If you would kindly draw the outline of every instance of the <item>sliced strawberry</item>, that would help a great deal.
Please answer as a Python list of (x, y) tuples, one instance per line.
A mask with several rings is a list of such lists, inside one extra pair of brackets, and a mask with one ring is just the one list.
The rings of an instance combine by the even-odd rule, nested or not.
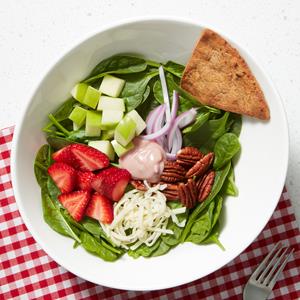
[(62, 194), (58, 196), (58, 199), (70, 214), (73, 218), (74, 220), (79, 221), (81, 220), (84, 214), (85, 210), (86, 207), (89, 201), (90, 195), (88, 191), (74, 191), (76, 192)]
[(70, 150), (71, 149), (70, 145), (69, 145), (53, 153), (52, 156), (53, 160), (57, 162), (62, 162), (70, 165), (74, 167), (74, 159), (73, 155)]
[(91, 184), (92, 179), (96, 176), (95, 175), (93, 172), (89, 171), (83, 172), (85, 171), (78, 171), (77, 174), (77, 185), (78, 189), (82, 190), (86, 190), (89, 191), (92, 189)]
[(81, 144), (73, 144), (69, 146), (70, 150), (73, 155), (75, 161), (75, 165), (74, 167), (79, 169), (83, 171), (93, 171), (101, 169), (107, 167), (109, 164), (109, 158), (105, 154), (98, 150), (89, 146)]
[(54, 162), (48, 169), (48, 173), (62, 193), (67, 193), (73, 191), (75, 187), (76, 183), (76, 170), (70, 166), (68, 164), (59, 162)]
[(126, 169), (122, 169), (114, 167), (109, 167), (96, 175), (92, 182), (92, 186), (97, 192), (106, 196), (114, 201), (119, 201), (123, 195), (125, 191), (127, 185), (131, 178), (130, 173)]
[(102, 223), (106, 224), (110, 224), (113, 220), (114, 216), (113, 211), (113, 205), (111, 200), (104, 196), (97, 193), (94, 193), (92, 196), (90, 201), (87, 207), (85, 214), (90, 217), (95, 219)]

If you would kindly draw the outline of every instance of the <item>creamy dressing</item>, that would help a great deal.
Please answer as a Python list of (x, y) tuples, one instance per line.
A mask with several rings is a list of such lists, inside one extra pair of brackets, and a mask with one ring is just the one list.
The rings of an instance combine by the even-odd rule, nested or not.
[(162, 173), (164, 166), (164, 161), (166, 158), (165, 152), (161, 146), (157, 143), (153, 141), (148, 141), (137, 137), (133, 141), (135, 147), (124, 155), (119, 159), (119, 163), (121, 167), (127, 169), (131, 174), (134, 179), (139, 179), (146, 180), (151, 183), (155, 183), (159, 182), (161, 173)]

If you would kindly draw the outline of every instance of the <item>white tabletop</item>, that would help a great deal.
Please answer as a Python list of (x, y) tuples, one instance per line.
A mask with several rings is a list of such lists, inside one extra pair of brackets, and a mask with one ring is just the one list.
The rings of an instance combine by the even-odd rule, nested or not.
[(300, 1), (260, 0), (244, 1), (232, 0), (228, 1), (218, 0), (186, 0), (182, 1), (170, 0), (92, 0), (84, 1), (80, 0), (24, 1), (11, 0), (2, 2), (0, 8), (0, 84), (1, 90), (0, 107), (1, 111), (0, 128), (15, 124), (18, 119), (21, 107), (27, 99), (26, 97), (52, 63), (71, 47), (81, 40), (110, 22), (114, 22), (124, 18), (146, 15), (168, 15), (186, 17), (220, 28), (229, 36), (248, 49), (272, 78), (283, 99), (288, 117), (290, 133), (290, 156), (288, 173), (286, 181), (287, 187), (295, 209), (298, 222), (300, 225), (300, 184), (298, 180), (300, 176), (300, 129), (299, 125), (300, 105)]

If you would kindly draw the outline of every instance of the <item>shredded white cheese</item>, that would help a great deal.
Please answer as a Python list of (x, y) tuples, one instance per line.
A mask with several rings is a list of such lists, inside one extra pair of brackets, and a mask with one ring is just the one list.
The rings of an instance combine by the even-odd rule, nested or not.
[(179, 221), (176, 215), (184, 213), (186, 209), (185, 207), (174, 209), (169, 208), (166, 203), (166, 196), (160, 191), (166, 187), (159, 185), (151, 188), (147, 183), (148, 190), (144, 192), (135, 189), (126, 193), (119, 202), (115, 203), (114, 208), (114, 221), (110, 224), (101, 224), (104, 231), (113, 243), (126, 249), (136, 249), (143, 243), (150, 247), (157, 241), (161, 234), (173, 234), (172, 230), (167, 229), (168, 220), (171, 216), (173, 222), (180, 227), (185, 227), (185, 220), (182, 222)]

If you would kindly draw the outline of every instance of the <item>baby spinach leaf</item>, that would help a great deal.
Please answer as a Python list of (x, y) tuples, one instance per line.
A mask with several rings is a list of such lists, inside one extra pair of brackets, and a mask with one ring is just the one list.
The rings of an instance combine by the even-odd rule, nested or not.
[(138, 73), (143, 71), (147, 69), (147, 64), (145, 60), (141, 58), (132, 56), (122, 55), (116, 55), (103, 60), (92, 70), (92, 71), (88, 77), (83, 82), (89, 83), (94, 81), (102, 77), (106, 74), (111, 74), (109, 73), (118, 74), (123, 74)]
[(147, 117), (150, 112), (151, 111), (160, 104), (154, 97), (150, 89), (150, 93), (146, 100), (140, 105), (136, 108), (137, 111), (144, 120), (146, 120)]
[(51, 149), (49, 145), (45, 144), (38, 151), (35, 160), (34, 167), (34, 171), (36, 179), (41, 188), (45, 185), (48, 179), (48, 175), (47, 170), (50, 164), (51, 154)]
[(169, 61), (164, 65), (163, 66), (166, 71), (171, 73), (179, 78), (181, 78), (185, 67), (182, 65), (172, 61)]
[[(173, 222), (171, 218), (170, 218), (168, 222), (167, 229), (173, 230), (173, 234), (169, 234), (161, 235), (161, 238), (163, 242), (172, 247), (175, 246), (180, 243), (180, 237), (183, 230), (183, 228), (178, 226)], [(180, 202), (170, 201), (169, 200), (168, 205), (171, 209), (173, 209), (177, 208), (182, 207), (182, 206)], [(179, 215), (177, 215), (178, 221), (181, 222), (187, 219), (188, 215), (188, 210), (187, 210), (183, 213)]]
[(216, 139), (217, 139), (221, 136), (226, 132), (226, 124), (229, 116), (229, 112), (225, 112), (223, 116), (220, 118), (212, 120), (209, 120), (209, 126), (210, 130), (212, 133), (211, 138)]
[(233, 133), (234, 134), (238, 137), (239, 137), (242, 127), (242, 116), (238, 114), (231, 113), (230, 119), (231, 118), (232, 122), (233, 121), (231, 126), (230, 127), (229, 132)]
[(221, 250), (225, 251), (225, 249), (221, 242), (220, 242), (218, 238), (219, 236), (219, 223), (218, 221), (208, 236), (201, 244), (209, 244), (213, 243), (217, 245), (218, 245)]
[(238, 196), (238, 189), (235, 183), (235, 179), (233, 166), (231, 166), (231, 168), (229, 172), (223, 187), (223, 190), (225, 194), (233, 196)]
[(172, 248), (168, 245), (163, 241), (162, 240), (159, 244), (159, 247), (153, 252), (152, 252), (151, 256), (154, 257), (160, 256), (165, 254)]
[(215, 169), (219, 169), (234, 157), (234, 156), (240, 149), (240, 144), (238, 138), (235, 134), (231, 133), (226, 133), (218, 139), (214, 147), (215, 158), (214, 161), (214, 167)]
[(74, 107), (74, 106), (77, 102), (74, 98), (70, 98), (64, 102), (61, 106), (59, 106), (57, 110), (52, 114), (58, 122), (62, 121), (68, 118)]
[(72, 238), (80, 243), (81, 241), (70, 224), (67, 222), (60, 210), (54, 203), (54, 202), (50, 197), (45, 188), (42, 188), (41, 195), (42, 193), (42, 200), (43, 214), (45, 222), (54, 230), (63, 235), (68, 236)]
[[(187, 110), (193, 107), (204, 107), (195, 98), (181, 88), (175, 81), (172, 75), (168, 73), (166, 75), (166, 81), (170, 100), (172, 101), (173, 90), (177, 91), (179, 94), (179, 107), (178, 109), (179, 113)], [(153, 92), (156, 99), (160, 104), (164, 103), (161, 84), (160, 80), (157, 80), (154, 85), (153, 88)]]
[(106, 241), (102, 239), (100, 239), (100, 241), (101, 245), (112, 252), (116, 253), (116, 254), (120, 255), (124, 253), (124, 250), (121, 249), (113, 245), (112, 245)]
[(150, 67), (159, 68), (161, 64), (162, 63), (159, 63), (155, 61), (150, 60), (146, 60), (147, 65)]
[(47, 183), (47, 187), (48, 193), (50, 197), (54, 202), (55, 205), (59, 207), (63, 207), (59, 200), (58, 201), (58, 197), (61, 193), (61, 192), (54, 182), (50, 176), (48, 176)]
[(183, 134), (195, 132), (196, 131), (203, 125), (207, 122), (209, 118), (211, 113), (209, 112), (199, 112), (197, 116), (195, 121), (192, 125), (187, 127), (183, 130)]
[(126, 78), (126, 82), (121, 94), (121, 97), (125, 100), (126, 104), (127, 110), (130, 111), (136, 108), (145, 101), (145, 92), (147, 96), (148, 91), (147, 90), (149, 81), (154, 77), (158, 75), (157, 71), (153, 72), (136, 75), (129, 76)]
[(48, 144), (52, 146), (51, 147), (55, 150), (58, 150), (67, 146), (73, 143), (73, 142), (67, 139), (62, 137), (52, 136), (48, 136), (47, 139)]
[(213, 214), (212, 227), (214, 227), (217, 222), (218, 221), (222, 210), (223, 204), (223, 198), (219, 195), (217, 195), (214, 200), (215, 204), (214, 212)]
[(81, 244), (79, 242), (75, 240), (73, 245), (73, 249), (75, 249)]
[(154, 251), (156, 251), (160, 244), (160, 239), (159, 239), (151, 246), (147, 246), (144, 244), (143, 244), (136, 249), (134, 250), (130, 250), (126, 253), (129, 253), (127, 254), (134, 258), (137, 258), (141, 256), (146, 257), (150, 257)]
[(89, 233), (82, 231), (80, 234), (81, 244), (85, 250), (101, 258), (106, 261), (112, 261), (110, 262), (117, 260), (119, 257), (119, 255), (111, 251), (105, 247), (91, 235)]
[(191, 230), (190, 234), (187, 238), (186, 241), (192, 242), (198, 244), (199, 244), (207, 237), (210, 232), (212, 228), (213, 219), (213, 215), (215, 204), (213, 200), (208, 206), (206, 210), (202, 212), (200, 216), (196, 219), (191, 228)]
[(86, 231), (87, 231), (94, 236), (100, 238), (100, 236), (104, 235), (104, 233), (100, 225), (97, 221), (87, 217), (85, 217), (80, 223)]
[(223, 167), (220, 169), (216, 171), (216, 173), (213, 186), (211, 191), (209, 195), (204, 202), (203, 202), (196, 207), (190, 215), (188, 219), (188, 221), (185, 227), (181, 236), (181, 242), (184, 242), (190, 231), (193, 224), (200, 214), (210, 203), (217, 195), (221, 189), (227, 176), (231, 166), (230, 162)]
[(62, 207), (61, 206), (60, 212), (61, 212), (68, 223), (74, 227), (71, 228), (75, 228), (80, 231), (85, 231), (85, 228), (78, 222), (74, 220), (68, 212), (67, 210)]
[(146, 87), (145, 93), (144, 91), (142, 103), (144, 103), (146, 101), (149, 96), (151, 92), (151, 89), (149, 85)]
[(191, 229), (190, 235), (188, 236), (186, 240), (197, 244), (202, 244), (204, 240), (206, 240), (210, 234), (218, 220), (222, 209), (223, 199), (221, 196), (217, 195), (207, 208), (196, 220), (193, 225)]
[[(74, 107), (74, 105), (78, 102), (73, 98), (69, 98), (58, 107), (52, 114), (52, 116), (57, 120), (55, 121), (60, 122), (67, 119), (72, 111)], [(53, 124), (53, 122), (51, 121), (43, 128), (45, 129), (49, 129)]]

